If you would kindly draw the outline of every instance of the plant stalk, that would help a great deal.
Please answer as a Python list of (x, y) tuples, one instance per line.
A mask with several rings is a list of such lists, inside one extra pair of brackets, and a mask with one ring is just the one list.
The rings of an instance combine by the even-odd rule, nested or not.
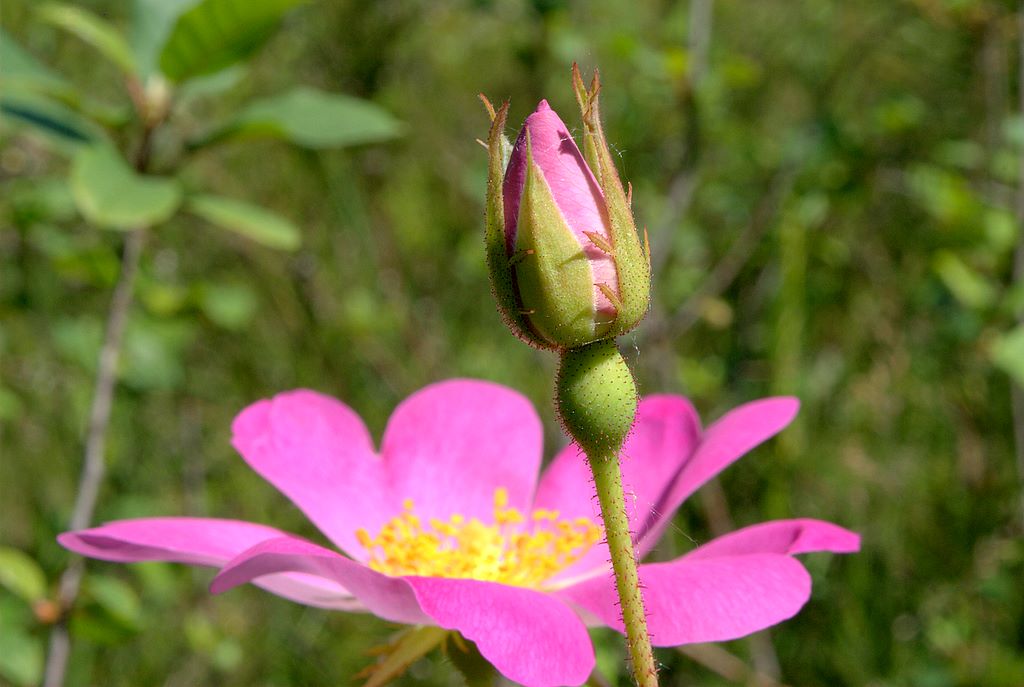
[[(91, 406), (82, 470), (69, 526), (71, 530), (84, 529), (90, 525), (105, 471), (105, 448), (116, 379), (116, 371), (128, 314), (133, 298), (133, 287), (140, 261), (144, 240), (144, 229), (134, 229), (126, 235), (120, 273), (111, 301)], [(67, 617), (78, 595), (84, 572), (84, 560), (76, 555), (60, 577), (58, 602), (63, 614), (51, 633), (43, 687), (60, 687), (63, 683), (70, 651)]]
[(658, 687), (656, 666), (646, 620), (638, 572), (638, 565), (626, 511), (618, 452), (613, 452), (606, 455), (589, 455), (588, 459), (593, 475), (600, 506), (626, 633), (628, 650), (637, 684), (641, 687)]
[[(69, 525), (70, 530), (84, 529), (90, 525), (106, 470), (105, 450), (121, 349), (128, 316), (133, 300), (134, 286), (145, 242), (146, 228), (140, 227), (126, 232), (119, 275), (109, 307), (91, 404), (81, 473)], [(58, 591), (59, 618), (51, 632), (42, 687), (63, 687), (70, 653), (69, 616), (78, 596), (84, 574), (84, 559), (76, 554), (61, 575)], [(145, 124), (133, 161), (136, 172), (143, 173), (149, 166), (154, 132), (159, 122)]]

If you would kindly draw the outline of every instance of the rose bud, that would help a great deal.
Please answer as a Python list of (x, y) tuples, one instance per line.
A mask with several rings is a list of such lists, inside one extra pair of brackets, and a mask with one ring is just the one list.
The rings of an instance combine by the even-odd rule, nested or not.
[(526, 120), (510, 154), (502, 132), (507, 114), (507, 104), (494, 114), (488, 145), (490, 158), (487, 211), (488, 267), (501, 314), (515, 334), (538, 347), (562, 350), (621, 335), (636, 326), (648, 308), (650, 275), (649, 258), (635, 228), (627, 196), (618, 177), (599, 123), (597, 75), (588, 91), (574, 68), (574, 85), (583, 116), (585, 158), (560, 118), (544, 100)]

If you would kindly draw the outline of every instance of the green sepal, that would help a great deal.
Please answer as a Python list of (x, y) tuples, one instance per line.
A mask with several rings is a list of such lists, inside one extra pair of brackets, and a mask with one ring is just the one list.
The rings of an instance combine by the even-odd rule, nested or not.
[(501, 318), (512, 333), (529, 344), (542, 348), (553, 348), (550, 344), (532, 331), (522, 312), (522, 308), (517, 299), (514, 279), (515, 273), (506, 249), (503, 191), (504, 171), (512, 148), (503, 133), (507, 117), (509, 103), (505, 102), (495, 113), (485, 101), (492, 114), (492, 122), (488, 138), (488, 179), (486, 200), (485, 233), (486, 261), (492, 289)]
[(556, 382), (556, 412), (565, 430), (590, 457), (604, 457), (617, 454), (634, 422), (638, 401), (638, 394), (632, 374), (613, 340), (608, 339), (562, 352)]
[(515, 263), (514, 269), (520, 300), (532, 329), (554, 348), (571, 348), (587, 344), (601, 337), (595, 330), (594, 295), (592, 269), (579, 242), (565, 221), (540, 168), (535, 163), (527, 139), (527, 172), (521, 197), (516, 237), (516, 252), (523, 257)]
[[(574, 62), (572, 70), (573, 89), (581, 112), (583, 121), (588, 122), (591, 97), (583, 81), (577, 64)], [(589, 128), (585, 127), (583, 137), (583, 153), (588, 166), (594, 174), (600, 185), (602, 179), (595, 137)]]
[(600, 119), (599, 100), (600, 83), (596, 70), (589, 89), (584, 87), (578, 68), (573, 66), (573, 84), (581, 110), (584, 127), (584, 153), (602, 188), (609, 217), (611, 242), (614, 247), (621, 305), (609, 332), (609, 336), (618, 336), (632, 330), (648, 312), (650, 296), (650, 262), (637, 231), (628, 199), (614, 164), (614, 160), (606, 141)]
[(366, 668), (354, 677), (367, 679), (362, 687), (382, 687), (403, 674), (414, 663), (447, 639), (450, 631), (434, 626), (419, 626), (403, 630), (390, 640), (388, 644), (378, 650), (380, 657), (376, 663)]

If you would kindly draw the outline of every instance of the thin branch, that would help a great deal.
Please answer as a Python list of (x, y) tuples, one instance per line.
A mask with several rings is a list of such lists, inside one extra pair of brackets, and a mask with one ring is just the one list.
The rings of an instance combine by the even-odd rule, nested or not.
[[(90, 410), (82, 469), (69, 526), (70, 530), (84, 529), (90, 526), (105, 472), (105, 447), (124, 332), (133, 298), (134, 284), (138, 272), (145, 241), (145, 228), (136, 228), (126, 233), (119, 276), (111, 299)], [(60, 617), (51, 632), (42, 687), (63, 687), (70, 652), (69, 615), (78, 597), (84, 573), (84, 559), (77, 555), (72, 557), (59, 582), (58, 601)], [(149, 166), (153, 133), (159, 122), (145, 124), (134, 158), (134, 168), (142, 174)]]
[[(126, 321), (132, 300), (133, 286), (138, 269), (145, 237), (143, 230), (137, 229), (128, 233), (125, 239), (120, 275), (114, 291), (108, 315), (104, 340), (99, 359), (99, 365), (92, 402), (82, 471), (69, 528), (75, 530), (86, 528), (90, 524), (105, 471), (104, 454), (117, 369)], [(67, 617), (78, 595), (84, 571), (84, 560), (76, 555), (60, 578), (58, 601), (64, 617), (56, 624), (52, 632), (47, 660), (44, 687), (61, 687), (71, 646), (67, 628)]]

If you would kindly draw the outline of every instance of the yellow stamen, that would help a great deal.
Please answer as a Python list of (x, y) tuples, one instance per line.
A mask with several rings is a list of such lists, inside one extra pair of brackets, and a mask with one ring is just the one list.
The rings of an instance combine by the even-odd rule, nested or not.
[(403, 512), (385, 523), (375, 538), (362, 528), (356, 532), (357, 541), (371, 554), (367, 564), (373, 569), (391, 576), (414, 575), (453, 578), (467, 578), (504, 583), (509, 585), (538, 588), (549, 578), (581, 558), (603, 535), (601, 528), (588, 518), (560, 519), (558, 511), (540, 509), (526, 516), (517, 509), (508, 507), (509, 495), (506, 488), (498, 488), (494, 495), (493, 524), (455, 514), (446, 521), (431, 517), (425, 525), (415, 513), (411, 498), (402, 502)]

